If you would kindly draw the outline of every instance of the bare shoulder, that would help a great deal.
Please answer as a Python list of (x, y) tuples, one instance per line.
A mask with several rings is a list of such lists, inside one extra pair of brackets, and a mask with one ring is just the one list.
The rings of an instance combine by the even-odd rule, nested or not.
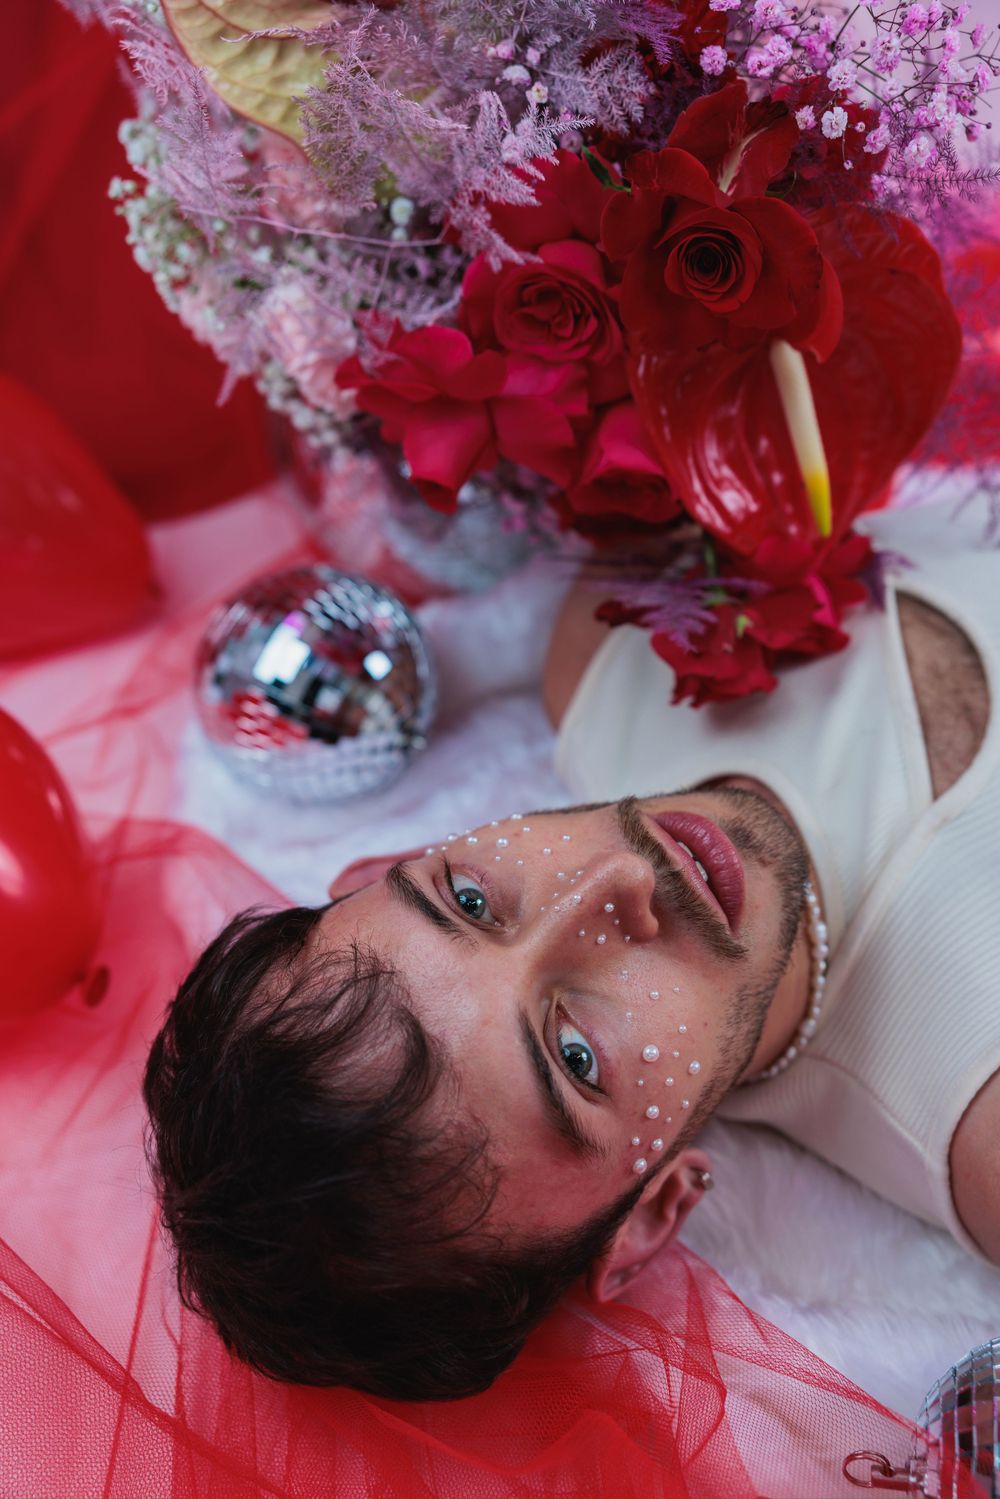
[(553, 726), (558, 727), (588, 664), (608, 634), (608, 626), (594, 618), (594, 611), (602, 596), (581, 579), (577, 579), (568, 591), (554, 625), (543, 672), (543, 698), (546, 711)]
[(966, 1229), (987, 1256), (995, 1263), (1000, 1264), (1000, 1071), (991, 1077), (969, 1105), (953, 1137), (950, 1152), (951, 1189), (956, 1211)]

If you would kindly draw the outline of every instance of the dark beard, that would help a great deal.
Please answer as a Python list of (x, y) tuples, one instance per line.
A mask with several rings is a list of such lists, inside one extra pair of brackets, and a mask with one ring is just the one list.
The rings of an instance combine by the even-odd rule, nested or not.
[(781, 914), (775, 961), (762, 984), (738, 990), (725, 1016), (722, 1040), (722, 1056), (729, 1081), (726, 1090), (746, 1070), (758, 1046), (774, 994), (788, 966), (802, 919), (805, 904), (804, 887), (809, 871), (808, 856), (800, 835), (786, 817), (766, 797), (747, 789), (714, 784), (710, 794), (723, 798), (731, 809), (731, 815), (717, 821), (739, 852), (745, 853), (770, 871), (776, 882)]

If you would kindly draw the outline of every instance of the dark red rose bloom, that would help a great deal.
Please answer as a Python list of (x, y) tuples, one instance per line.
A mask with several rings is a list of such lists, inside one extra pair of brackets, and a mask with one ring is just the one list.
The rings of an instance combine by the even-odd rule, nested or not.
[(433, 508), (453, 510), (458, 490), (474, 473), (492, 470), (501, 455), (562, 485), (571, 478), (576, 438), (569, 419), (587, 411), (586, 379), (579, 365), (557, 366), (503, 355), (493, 349), (476, 354), (467, 336), (458, 329), (431, 326), (405, 333), (397, 324), (390, 331), (378, 369), (369, 371), (356, 356), (344, 362), (337, 371), (338, 385), (355, 390), (359, 407), (379, 418), (384, 439), (401, 443), (414, 485)]
[[(856, 515), (880, 502), (896, 468), (911, 453), (945, 400), (961, 351), (961, 331), (943, 288), (937, 255), (911, 221), (846, 205), (814, 219), (818, 242), (835, 268), (844, 296), (844, 329), (836, 350), (825, 362), (804, 356), (830, 473), (834, 540), (846, 532)], [(716, 348), (708, 358), (694, 348), (643, 354), (631, 360), (633, 394), (667, 475), (689, 515), (731, 549), (751, 557), (768, 535), (815, 539), (815, 526), (765, 345), (746, 349)]]
[(680, 508), (653, 450), (633, 401), (624, 401), (604, 411), (590, 439), (578, 479), (566, 492), (566, 503), (575, 516), (604, 517), (617, 514), (645, 524), (662, 524), (679, 515)]
[(780, 199), (763, 197), (768, 181), (785, 167), (799, 129), (783, 105), (747, 105), (747, 87), (738, 81), (685, 109), (663, 151), (640, 153), (630, 159), (631, 193), (613, 193), (601, 220), (601, 246), (611, 258), (622, 262), (621, 315), (634, 349), (701, 349), (716, 342), (739, 349), (776, 336), (826, 359), (840, 338), (841, 308), (837, 279), (804, 217)]
[(581, 240), (563, 240), (539, 246), (537, 261), (491, 269), (484, 255), (471, 262), (464, 279), (461, 322), (478, 348), (494, 346), (534, 358), (556, 362), (585, 359), (604, 364), (623, 353), (623, 337), (606, 279), (606, 262), (595, 248)]
[(613, 193), (602, 218), (602, 248), (623, 266), (619, 302), (623, 322), (635, 351), (701, 350), (715, 343), (741, 349), (778, 336), (825, 359), (834, 348), (840, 335), (841, 305), (836, 277), (805, 218), (786, 203), (763, 195), (770, 180), (784, 170), (799, 130), (783, 105), (747, 106), (745, 85), (739, 81), (696, 103), (683, 113), (663, 151), (634, 155), (629, 164), (631, 193)]

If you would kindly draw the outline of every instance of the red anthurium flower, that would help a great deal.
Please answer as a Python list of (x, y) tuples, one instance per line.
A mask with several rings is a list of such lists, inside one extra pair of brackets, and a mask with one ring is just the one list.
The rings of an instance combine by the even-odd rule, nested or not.
[(619, 309), (633, 350), (700, 350), (717, 343), (742, 350), (777, 336), (824, 359), (836, 345), (841, 325), (840, 288), (808, 222), (787, 203), (763, 195), (769, 178), (783, 171), (799, 130), (783, 105), (746, 106), (745, 86), (739, 82), (695, 103), (681, 116), (666, 148), (656, 153), (640, 153), (630, 160), (631, 193), (612, 193), (602, 219), (602, 249), (623, 266)]
[[(856, 514), (878, 502), (899, 463), (910, 453), (944, 401), (960, 357), (961, 331), (943, 288), (936, 254), (912, 222), (853, 206), (815, 221), (818, 241), (836, 271), (844, 296), (844, 330), (834, 353), (822, 363), (807, 354), (806, 364), (830, 473), (834, 539), (845, 534)], [(815, 527), (769, 359), (767, 344), (746, 349), (716, 347), (708, 354), (692, 348), (636, 354), (630, 372), (636, 401), (667, 475), (688, 513), (734, 551), (750, 556), (766, 537), (781, 534), (813, 541)]]
[(567, 504), (574, 514), (581, 516), (604, 516), (620, 514), (636, 521), (661, 524), (679, 515), (680, 507), (655, 454), (634, 403), (628, 399), (604, 411), (590, 439), (578, 479), (566, 492)]
[(354, 389), (359, 407), (379, 418), (384, 439), (401, 443), (414, 485), (432, 507), (450, 512), (456, 504), (457, 492), (473, 473), (493, 469), (500, 455), (530, 467), (559, 485), (568, 482), (573, 466), (575, 436), (569, 417), (587, 411), (585, 373), (578, 367), (545, 365), (538, 361), (507, 359), (494, 349), (476, 354), (465, 332), (435, 325), (405, 333), (397, 323), (391, 330), (378, 368), (368, 371), (357, 356), (344, 361), (337, 371), (338, 385)]

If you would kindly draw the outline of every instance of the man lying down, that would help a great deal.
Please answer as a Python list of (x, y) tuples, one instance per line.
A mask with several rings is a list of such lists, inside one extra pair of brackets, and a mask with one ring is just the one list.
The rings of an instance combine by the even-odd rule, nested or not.
[(239, 915), (210, 945), (182, 986), (150, 1053), (145, 1079), (153, 1161), (185, 1301), (209, 1317), (233, 1352), (278, 1380), (351, 1387), (399, 1399), (454, 1398), (484, 1389), (515, 1356), (530, 1329), (580, 1276), (596, 1299), (614, 1298), (678, 1232), (713, 1180), (697, 1136), (711, 1115), (768, 1123), (1000, 1264), (1000, 921), (1000, 732), (990, 710), (1000, 652), (1000, 556), (981, 547), (981, 513), (956, 522), (933, 510), (870, 517), (872, 538), (916, 563), (890, 583), (886, 610), (857, 617), (851, 649), (788, 672), (774, 697), (707, 709), (670, 706), (671, 676), (640, 631), (594, 624), (592, 589), (572, 589), (553, 633), (544, 684), (562, 773), (583, 804), (555, 811), (521, 810), (428, 848), (354, 865), (333, 881), (329, 906)]

